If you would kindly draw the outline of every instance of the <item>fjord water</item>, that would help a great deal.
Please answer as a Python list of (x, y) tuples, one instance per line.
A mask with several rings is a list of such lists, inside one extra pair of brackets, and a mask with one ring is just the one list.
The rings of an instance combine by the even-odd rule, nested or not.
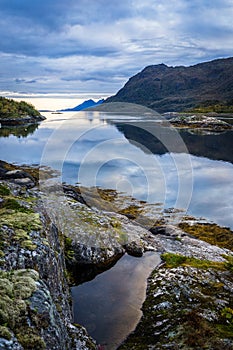
[(47, 118), (38, 127), (34, 126), (0, 129), (0, 159), (19, 164), (45, 165), (60, 171), (61, 175), (58, 180), (72, 184), (79, 183), (84, 186), (96, 186), (114, 189), (150, 203), (161, 203), (161, 209), (175, 207), (183, 210), (189, 214), (211, 220), (221, 225), (233, 227), (232, 211), (233, 207), (233, 189), (232, 185), (233, 173), (233, 132), (201, 134), (190, 131), (177, 131), (169, 127), (160, 127), (153, 116), (129, 115), (118, 115), (100, 112), (80, 112), (75, 114), (71, 113), (56, 114), (44, 113)]
[[(98, 186), (104, 188), (110, 188), (150, 203), (159, 203), (161, 210), (174, 207), (195, 216), (211, 220), (221, 225), (233, 227), (233, 188), (232, 184), (233, 174), (233, 131), (204, 134), (192, 131), (178, 131), (168, 126), (160, 126), (159, 121), (148, 115), (118, 115), (95, 112), (80, 112), (75, 114), (69, 113), (58, 114), (44, 113), (47, 119), (38, 126), (26, 126), (0, 129), (0, 159), (17, 164), (42, 165), (51, 167), (61, 172), (57, 180), (72, 184), (79, 183), (84, 186)], [(98, 276), (94, 280), (72, 289), (75, 321), (84, 324), (100, 344), (108, 343), (107, 349), (114, 349), (135, 326), (140, 317), (140, 308), (145, 295), (146, 279), (151, 271), (158, 263), (158, 256), (149, 253), (142, 258), (133, 258), (126, 255), (110, 270)]]

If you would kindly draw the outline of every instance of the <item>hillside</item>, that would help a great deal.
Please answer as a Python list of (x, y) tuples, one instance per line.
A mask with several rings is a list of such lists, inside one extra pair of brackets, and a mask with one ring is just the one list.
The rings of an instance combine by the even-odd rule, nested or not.
[(41, 116), (40, 112), (35, 109), (33, 105), (29, 104), (24, 101), (17, 102), (15, 100), (2, 97), (0, 97), (0, 123), (3, 125), (15, 125), (23, 123), (35, 123), (45, 119), (43, 116)]
[(148, 66), (136, 75), (130, 78), (123, 88), (115, 95), (107, 99), (105, 103), (112, 102), (127, 102), (140, 104), (158, 111), (158, 112), (177, 111), (185, 111), (197, 108), (201, 111), (207, 109), (216, 110), (220, 112), (232, 111), (233, 99), (233, 58), (226, 59), (220, 59), (195, 65), (188, 67), (180, 66), (174, 67), (170, 67), (164, 64)]
[(81, 111), (85, 109), (97, 106), (103, 103), (104, 101), (104, 99), (98, 100), (97, 102), (93, 101), (95, 100), (89, 99), (78, 105), (73, 108), (64, 109), (60, 110), (63, 112), (72, 111)]

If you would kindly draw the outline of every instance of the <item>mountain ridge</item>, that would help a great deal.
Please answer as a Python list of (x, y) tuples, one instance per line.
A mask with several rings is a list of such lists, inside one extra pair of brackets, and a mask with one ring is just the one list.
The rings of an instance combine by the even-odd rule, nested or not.
[(60, 110), (61, 112), (74, 111), (80, 111), (85, 109), (88, 108), (100, 105), (101, 104), (104, 102), (104, 99), (101, 99), (96, 102), (94, 100), (90, 99), (87, 100), (80, 104), (72, 108), (64, 109)]
[(168, 66), (163, 63), (156, 65), (151, 65), (146, 67), (140, 72), (130, 78), (122, 88), (118, 91), (116, 95), (110, 97), (103, 103), (116, 102), (125, 102), (141, 104), (145, 106), (161, 112), (176, 111), (185, 111), (202, 106), (212, 106), (220, 104), (228, 106), (233, 104), (233, 57), (221, 59), (195, 64), (191, 66)]

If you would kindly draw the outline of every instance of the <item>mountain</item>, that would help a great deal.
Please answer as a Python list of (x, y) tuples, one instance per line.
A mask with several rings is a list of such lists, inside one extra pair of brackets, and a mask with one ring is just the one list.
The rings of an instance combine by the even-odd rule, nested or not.
[(123, 88), (118, 91), (117, 94), (107, 99), (104, 103), (113, 102), (127, 102), (140, 104), (153, 109), (159, 112), (178, 111), (186, 111), (190, 109), (212, 107), (217, 106), (221, 106), (225, 111), (232, 107), (233, 103), (233, 57), (229, 58), (213, 60), (188, 67), (182, 66), (171, 67), (164, 64), (152, 65), (145, 68), (140, 72), (134, 76), (130, 78)]
[(61, 110), (62, 112), (67, 111), (80, 111), (90, 107), (92, 107), (102, 104), (104, 101), (104, 99), (102, 99), (96, 102), (91, 99), (87, 100), (73, 108), (65, 109)]

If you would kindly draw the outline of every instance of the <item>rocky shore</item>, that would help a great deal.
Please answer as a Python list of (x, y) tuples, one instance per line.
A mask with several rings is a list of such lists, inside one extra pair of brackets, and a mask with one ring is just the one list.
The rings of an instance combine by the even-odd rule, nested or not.
[[(90, 189), (83, 189), (65, 185), (61, 190), (54, 186), (47, 190), (39, 186), (37, 169), (18, 167), (0, 162), (0, 232), (1, 236), (0, 257), (0, 349), (45, 349), (84, 350), (95, 349), (99, 347), (82, 326), (72, 324), (72, 304), (69, 286), (85, 281), (111, 266), (125, 253), (140, 256), (146, 251), (153, 250), (161, 254), (162, 264), (154, 270), (148, 281), (147, 296), (142, 308), (143, 317), (135, 330), (118, 349), (233, 349), (233, 310), (232, 299), (233, 279), (232, 274), (233, 258), (231, 248), (232, 232), (225, 228), (206, 226), (198, 229), (200, 240), (192, 223), (186, 222), (178, 227), (162, 221), (154, 221), (146, 215), (146, 203), (124, 204), (119, 199), (114, 191), (97, 192), (101, 195), (102, 202), (95, 197), (96, 193)], [(208, 240), (208, 229), (211, 233), (212, 245)]]
[(169, 122), (175, 127), (179, 128), (202, 129), (210, 131), (214, 131), (219, 132), (223, 131), (230, 130), (232, 129), (232, 125), (228, 124), (228, 123), (217, 118), (203, 115), (194, 115), (190, 116), (184, 115), (180, 115), (180, 116), (170, 119)]
[(20, 118), (19, 117), (15, 118), (15, 117), (2, 118), (0, 114), (0, 125), (3, 126), (14, 126), (23, 125), (36, 124), (46, 119), (45, 117), (41, 115), (33, 116), (28, 115)]

